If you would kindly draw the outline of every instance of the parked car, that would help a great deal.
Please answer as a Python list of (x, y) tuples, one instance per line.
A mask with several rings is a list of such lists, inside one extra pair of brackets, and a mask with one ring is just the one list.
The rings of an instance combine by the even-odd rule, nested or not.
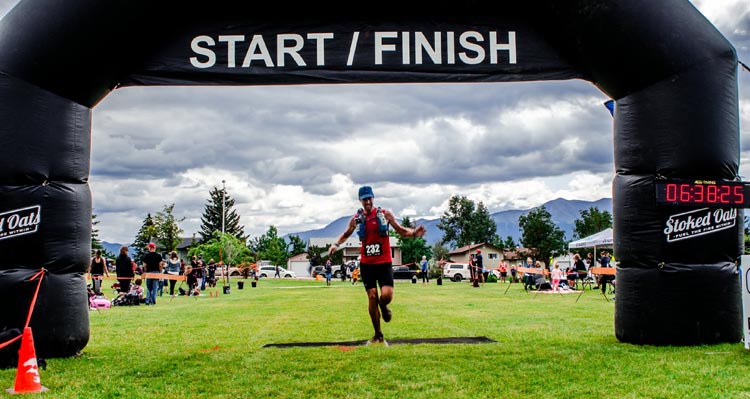
[[(276, 274), (276, 266), (270, 265), (268, 266), (261, 266), (259, 270), (259, 277), (263, 278), (264, 277), (274, 277)], [(287, 270), (279, 265), (279, 276), (286, 278), (296, 278), (296, 274), (292, 271)]]
[[(313, 278), (319, 274), (325, 278), (325, 270), (324, 266), (314, 266), (310, 272)], [(357, 265), (354, 261), (351, 261), (346, 264), (345, 270), (347, 278), (351, 278), (352, 272)], [(341, 265), (332, 265), (332, 278), (337, 279), (341, 279)]]
[(464, 279), (470, 279), (471, 273), (468, 263), (446, 263), (443, 268), (443, 278), (445, 278), (458, 282), (462, 281)]
[(325, 277), (325, 270), (324, 266), (315, 266), (310, 270), (312, 277), (316, 277), (318, 275)]
[[(240, 269), (236, 267), (229, 267), (228, 274), (228, 275), (232, 277), (236, 277), (241, 275)], [(221, 266), (217, 266), (216, 272), (216, 276), (219, 277), (223, 277), (226, 266), (222, 267)]]
[(408, 266), (393, 266), (393, 275), (394, 279), (407, 279), (412, 280), (413, 276), (417, 276), (418, 272), (417, 268), (411, 268)]
[[(344, 271), (346, 274), (346, 278), (351, 278), (352, 273), (355, 268), (358, 267), (358, 262), (354, 261), (350, 261), (345, 264)], [(335, 265), (337, 266), (333, 266), (333, 278), (338, 279), (342, 278), (341, 277), (341, 265)]]

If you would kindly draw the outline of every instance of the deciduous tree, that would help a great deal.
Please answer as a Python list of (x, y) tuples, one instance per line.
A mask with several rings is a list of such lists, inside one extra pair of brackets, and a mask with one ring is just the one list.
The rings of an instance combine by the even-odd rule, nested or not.
[(522, 231), (522, 243), (524, 247), (536, 249), (536, 259), (544, 261), (548, 267), (550, 258), (558, 256), (566, 251), (565, 235), (563, 231), (551, 220), (551, 216), (544, 206), (540, 206), (531, 210), (528, 214), (519, 216), (519, 227)]

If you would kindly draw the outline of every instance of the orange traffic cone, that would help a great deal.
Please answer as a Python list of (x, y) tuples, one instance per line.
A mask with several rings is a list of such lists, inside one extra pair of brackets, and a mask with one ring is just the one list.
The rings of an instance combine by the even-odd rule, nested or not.
[(48, 391), (48, 388), (41, 385), (34, 345), (33, 336), (30, 327), (25, 327), (19, 352), (19, 358), (15, 383), (14, 388), (5, 390), (11, 394), (28, 393), (35, 393)]

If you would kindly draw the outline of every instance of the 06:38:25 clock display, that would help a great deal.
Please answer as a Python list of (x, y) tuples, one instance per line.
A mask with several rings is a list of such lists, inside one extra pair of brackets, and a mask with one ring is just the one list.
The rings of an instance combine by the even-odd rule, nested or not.
[(750, 205), (750, 185), (740, 182), (676, 181), (656, 182), (656, 196), (657, 202), (676, 205), (685, 204), (690, 204), (716, 206), (747, 207)]

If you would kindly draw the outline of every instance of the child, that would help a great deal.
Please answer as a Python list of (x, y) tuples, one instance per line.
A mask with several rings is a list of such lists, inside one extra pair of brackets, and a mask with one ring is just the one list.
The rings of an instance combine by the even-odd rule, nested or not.
[(554, 262), (554, 267), (551, 273), (553, 291), (558, 291), (559, 286), (563, 275), (563, 273), (559, 266), (558, 262)]
[(356, 285), (359, 276), (360, 270), (359, 272), (359, 267), (356, 267), (352, 272), (352, 285)]

